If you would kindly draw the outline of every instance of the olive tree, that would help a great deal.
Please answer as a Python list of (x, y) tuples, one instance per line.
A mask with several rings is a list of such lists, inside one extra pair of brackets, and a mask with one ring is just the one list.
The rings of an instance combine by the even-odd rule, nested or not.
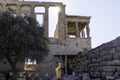
[(14, 75), (13, 80), (16, 80), (16, 76), (15, 76), (18, 69), (16, 67), (17, 62), (20, 61), (25, 60), (25, 58), (29, 58), (38, 60), (42, 60), (44, 57), (48, 52), (49, 51), (48, 46), (48, 42), (49, 42), (48, 38), (44, 36), (44, 30), (43, 26), (39, 26), (38, 22), (33, 18), (29, 16), (15, 16), (14, 12), (10, 10), (6, 10), (8, 11), (1, 11), (0, 14), (0, 56), (6, 58), (6, 59), (8, 62)]

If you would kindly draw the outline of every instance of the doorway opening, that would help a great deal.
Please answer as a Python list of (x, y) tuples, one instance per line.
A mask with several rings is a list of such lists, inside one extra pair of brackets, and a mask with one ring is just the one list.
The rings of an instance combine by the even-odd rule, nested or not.
[(62, 70), (61, 73), (62, 71), (62, 76), (67, 75), (72, 75), (73, 73), (74, 68), (73, 70), (74, 58), (77, 56), (75, 55), (55, 55), (53, 56), (59, 59), (58, 63), (59, 61), (62, 62)]

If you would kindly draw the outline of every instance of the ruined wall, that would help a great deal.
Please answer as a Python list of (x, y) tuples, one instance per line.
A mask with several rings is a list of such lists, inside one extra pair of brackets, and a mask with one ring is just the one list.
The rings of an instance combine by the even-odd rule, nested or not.
[(76, 64), (75, 71), (78, 73), (82, 73), (86, 72), (90, 74), (91, 77), (96, 77), (105, 78), (107, 76), (114, 76), (115, 78), (119, 78), (120, 76), (120, 37), (119, 37), (114, 40), (110, 42), (102, 44), (103, 45), (98, 46), (98, 47), (91, 50), (87, 52), (81, 53), (79, 55), (75, 61), (75, 66)]
[[(43, 23), (45, 31), (45, 36), (49, 37), (48, 36), (49, 30), (49, 10), (50, 7), (59, 7), (61, 9), (59, 13), (58, 14), (58, 19), (57, 28), (55, 33), (55, 37), (53, 38), (54, 37), (50, 38), (49, 36), (50, 43), (48, 45), (50, 51), (43, 61), (39, 63), (37, 63), (36, 69), (40, 74), (40, 76), (45, 76), (47, 72), (51, 78), (53, 76), (55, 75), (55, 66), (56, 62), (61, 60), (60, 57), (57, 61), (55, 58), (56, 54), (58, 56), (64, 55), (65, 56), (77, 55), (78, 52), (82, 51), (87, 48), (89, 51), (91, 48), (91, 40), (89, 27), (90, 19), (92, 17), (88, 16), (84, 16), (70, 15), (66, 15), (65, 10), (65, 5), (63, 3), (59, 2), (37, 2), (33, 0), (33, 2), (29, 1), (27, 1), (21, 0), (23, 1), (15, 0), (0, 0), (0, 10), (6, 10), (7, 8), (11, 8), (16, 11), (16, 15), (29, 15), (35, 18), (38, 16), (36, 15), (42, 15), (43, 17)], [(5, 70), (10, 70), (10, 67), (8, 63), (3, 63), (1, 59), (0, 66), (0, 70)], [(43, 7), (45, 12), (41, 12), (41, 10), (38, 10), (38, 12), (35, 11), (36, 8), (40, 8)], [(73, 30), (74, 28), (74, 35), (70, 34), (72, 32), (71, 28), (70, 31), (68, 28), (71, 26)], [(20, 67), (21, 70), (23, 70), (24, 64), (24, 62), (21, 66), (18, 66), (18, 68)], [(68, 23), (74, 23), (74, 25), (73, 26)], [(5, 64), (6, 65), (5, 69), (4, 68)], [(75, 37), (70, 37), (70, 36), (74, 36)], [(68, 33), (69, 31), (69, 35)], [(65, 60), (67, 61), (67, 59)], [(66, 63), (67, 66), (67, 62)]]

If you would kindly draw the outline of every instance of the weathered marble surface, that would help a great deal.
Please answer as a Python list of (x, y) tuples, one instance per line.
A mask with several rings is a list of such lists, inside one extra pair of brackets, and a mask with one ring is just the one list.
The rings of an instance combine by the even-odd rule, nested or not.
[(75, 64), (76, 66), (75, 71), (78, 73), (88, 72), (89, 73), (91, 77), (96, 77), (100, 78), (98, 77), (105, 78), (107, 76), (112, 76), (119, 79), (120, 77), (120, 37), (119, 37), (114, 40), (103, 44), (87, 52), (80, 53), (75, 62), (76, 62)]

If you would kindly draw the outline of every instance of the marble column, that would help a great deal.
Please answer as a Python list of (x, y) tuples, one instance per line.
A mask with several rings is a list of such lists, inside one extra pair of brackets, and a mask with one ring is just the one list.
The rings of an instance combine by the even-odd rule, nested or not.
[(87, 38), (91, 37), (90, 36), (90, 32), (89, 23), (87, 23), (86, 26), (86, 30)]
[(45, 32), (45, 36), (48, 37), (49, 36), (48, 32), (49, 34), (49, 6), (45, 6), (45, 10), (44, 19), (44, 23), (43, 21)]
[(34, 11), (35, 5), (32, 4), (30, 7), (31, 7), (31, 10), (30, 15), (34, 18), (36, 18), (35, 13), (35, 9)]
[(58, 31), (59, 29), (58, 33), (58, 37), (60, 42), (63, 43), (64, 43), (67, 36), (66, 35), (66, 27), (64, 26), (66, 26), (65, 13), (65, 5), (60, 5), (59, 8), (60, 6), (60, 11), (58, 15)]
[(65, 74), (67, 77), (67, 71), (68, 73), (67, 68), (67, 55), (65, 55)]
[(75, 34), (76, 32), (76, 37), (80, 37), (79, 29), (78, 24), (78, 22), (75, 22), (75, 32), (76, 30)]
[(85, 38), (85, 33), (84, 28), (81, 33), (81, 37), (84, 38)]

